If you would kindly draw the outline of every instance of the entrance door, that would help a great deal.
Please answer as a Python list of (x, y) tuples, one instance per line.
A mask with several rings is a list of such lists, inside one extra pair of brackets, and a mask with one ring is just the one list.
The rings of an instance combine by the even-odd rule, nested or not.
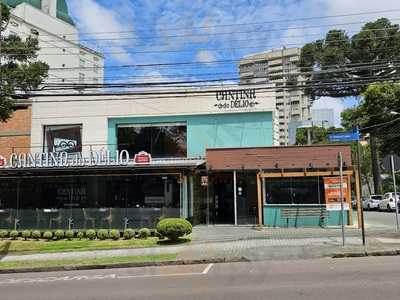
[(214, 183), (215, 183), (214, 190), (214, 216), (215, 224), (234, 224), (234, 202), (233, 183), (232, 174), (222, 174), (216, 176)]

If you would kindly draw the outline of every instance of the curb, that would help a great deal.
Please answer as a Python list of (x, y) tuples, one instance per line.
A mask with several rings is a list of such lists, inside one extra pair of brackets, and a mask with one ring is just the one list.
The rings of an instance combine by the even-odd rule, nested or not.
[(400, 255), (400, 249), (398, 250), (393, 250), (373, 251), (358, 252), (338, 253), (334, 254), (330, 257), (335, 258), (347, 258), (358, 257), (377, 256), (396, 256)]
[(68, 271), (93, 270), (98, 269), (132, 268), (147, 267), (169, 266), (182, 265), (210, 264), (211, 263), (222, 263), (245, 262), (249, 262), (250, 260), (244, 257), (239, 257), (237, 258), (216, 258), (200, 260), (179, 260), (175, 261), (153, 262), (122, 263), (118, 264), (103, 264), (93, 265), (73, 266), (75, 265), (67, 266), (48, 267), (30, 268), (10, 269), (6, 269), (0, 270), (0, 274), (34, 273), (45, 272)]

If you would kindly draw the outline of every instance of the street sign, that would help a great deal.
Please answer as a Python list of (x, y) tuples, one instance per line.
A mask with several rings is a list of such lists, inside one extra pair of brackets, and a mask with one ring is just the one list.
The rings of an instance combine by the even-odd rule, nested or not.
[[(384, 171), (390, 172), (392, 171), (391, 162), (391, 155), (388, 155), (384, 157), (383, 162), (383, 168), (386, 170)], [(394, 167), (394, 171), (397, 172), (399, 172), (400, 170), (400, 158), (398, 155), (394, 154), (393, 155)]]
[(342, 142), (355, 141), (359, 141), (359, 131), (357, 127), (355, 130), (346, 132), (341, 132), (329, 134), (328, 137), (329, 142)]

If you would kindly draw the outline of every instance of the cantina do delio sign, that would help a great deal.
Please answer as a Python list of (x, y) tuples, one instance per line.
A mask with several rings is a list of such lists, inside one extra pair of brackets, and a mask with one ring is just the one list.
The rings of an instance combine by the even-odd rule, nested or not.
[[(0, 168), (16, 169), (31, 168), (41, 168), (64, 167), (74, 167), (97, 166), (121, 166), (138, 164), (137, 160), (132, 160), (127, 150), (108, 151), (102, 150), (100, 151), (90, 151), (86, 153), (68, 153), (64, 151), (58, 152), (32, 153), (13, 153), (8, 160), (1, 156), (0, 157)], [(141, 152), (142, 160), (140, 163), (145, 163), (143, 160), (144, 153), (147, 155), (146, 162), (147, 163), (151, 163), (151, 155), (144, 152)]]
[(252, 108), (259, 104), (256, 100), (256, 89), (243, 89), (239, 90), (216, 91), (216, 97), (217, 103), (213, 105), (219, 109), (229, 109), (248, 108)]

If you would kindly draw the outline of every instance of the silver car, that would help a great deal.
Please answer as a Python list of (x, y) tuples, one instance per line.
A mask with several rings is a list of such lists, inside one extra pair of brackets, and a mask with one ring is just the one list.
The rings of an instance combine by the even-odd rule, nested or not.
[(364, 210), (373, 210), (378, 209), (379, 204), (383, 198), (383, 196), (381, 195), (371, 195), (369, 198), (364, 201), (363, 202), (363, 206)]

